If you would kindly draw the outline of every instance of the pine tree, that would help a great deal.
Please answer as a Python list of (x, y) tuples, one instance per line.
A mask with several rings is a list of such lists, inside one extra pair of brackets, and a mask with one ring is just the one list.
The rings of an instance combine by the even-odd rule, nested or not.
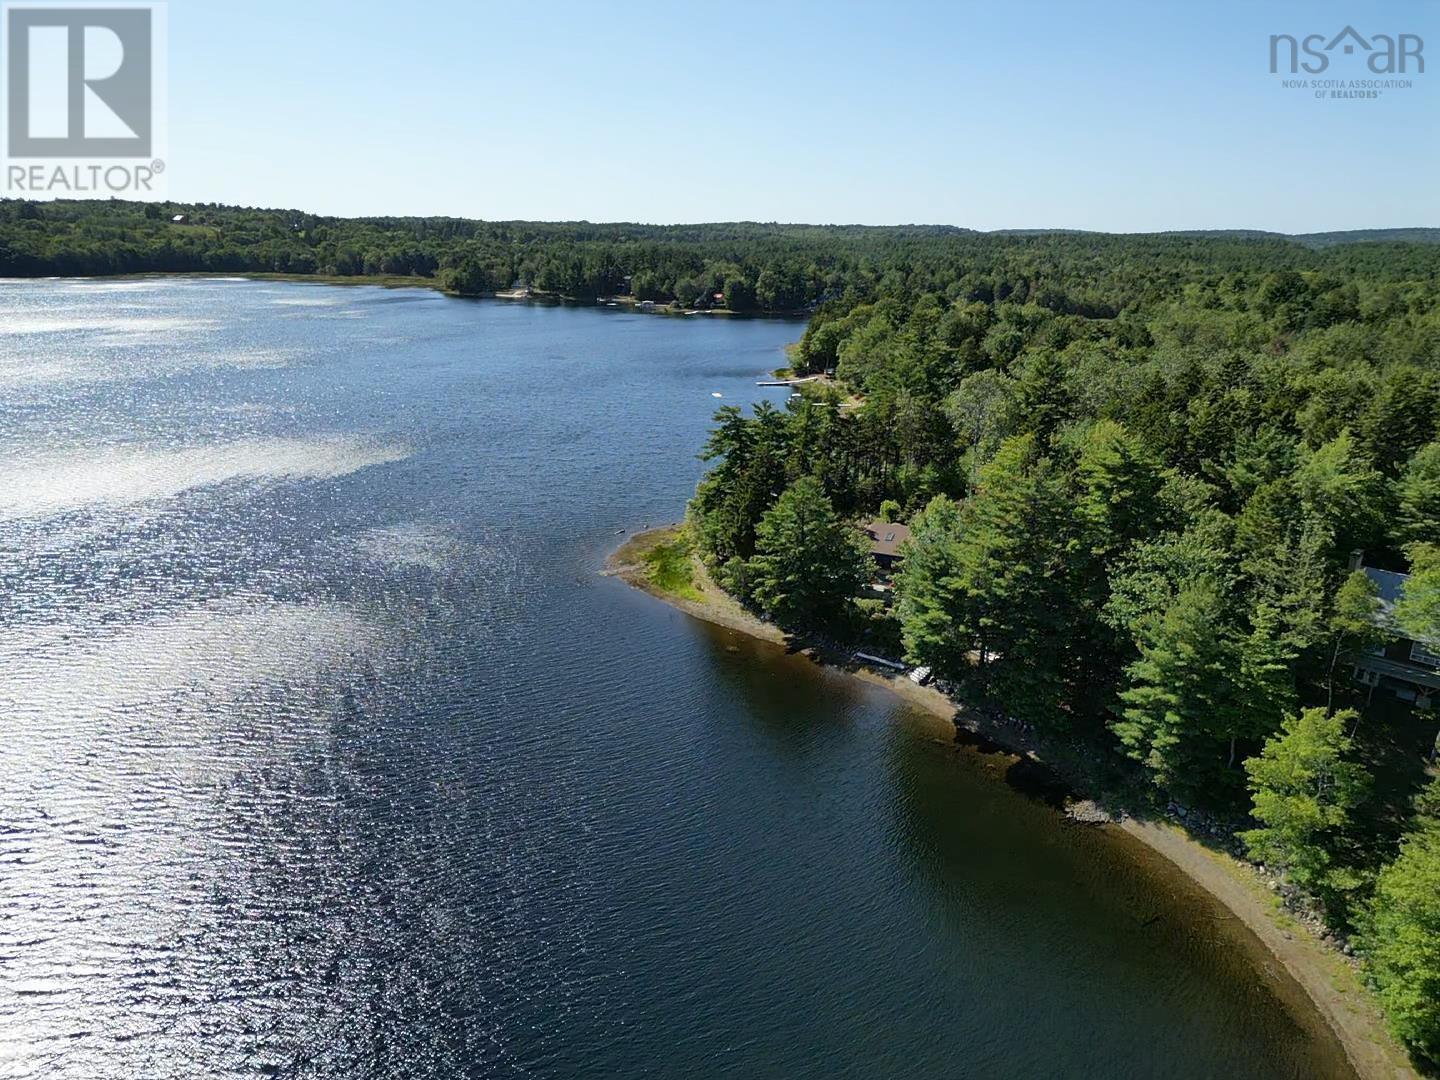
[(816, 478), (803, 476), (783, 492), (773, 507), (762, 517), (756, 531), (756, 553), (748, 562), (747, 580), (755, 602), (780, 625), (791, 627), (835, 624), (864, 580), (867, 554), (857, 532), (839, 519)]
[(1440, 442), (1431, 442), (1417, 451), (1396, 483), (1398, 538), (1404, 543), (1425, 542), (1440, 544)]
[(1163, 482), (1158, 465), (1140, 440), (1121, 424), (1110, 420), (1100, 420), (1090, 427), (1081, 441), (1076, 466), (1076, 475), (1080, 490), (1076, 505), (1077, 513), (1084, 526), (1091, 550), (1107, 564), (1134, 544), (1158, 530), (1161, 517), (1159, 495)]
[(1017, 386), (1019, 413), (1025, 425), (1020, 429), (1034, 432), (1039, 447), (1048, 449), (1058, 430), (1069, 419), (1071, 412), (1071, 394), (1067, 383), (1065, 365), (1056, 352), (1045, 349), (1030, 355), (1023, 365)]
[(1314, 451), (1305, 453), (1294, 475), (1295, 488), (1305, 513), (1328, 526), (1340, 552), (1369, 548), (1377, 535), (1383, 535), (1383, 517), (1386, 486), (1380, 473), (1373, 468), (1348, 431), (1342, 431), (1339, 436)]
[(961, 522), (960, 505), (944, 496), (937, 496), (915, 517), (905, 560), (895, 580), (897, 595), (896, 613), (902, 628), (902, 637), (907, 657), (952, 678), (966, 675), (970, 651), (978, 645), (971, 627), (956, 620), (963, 601), (964, 578), (959, 545)]
[(1223, 789), (1236, 778), (1224, 775), (1233, 755), (1234, 740), (1253, 727), (1238, 700), (1237, 685), (1244, 659), (1235, 631), (1225, 622), (1221, 592), (1212, 580), (1203, 579), (1186, 587), (1162, 613), (1143, 616), (1136, 630), (1140, 658), (1127, 668), (1125, 689), (1120, 693), (1121, 711), (1112, 726), (1126, 753), (1146, 766), (1155, 782), (1163, 788), (1196, 793), (1208, 787)]
[(1345, 578), (1337, 592), (1330, 614), (1327, 627), (1330, 644), (1327, 677), (1327, 706), (1333, 704), (1335, 676), (1339, 661), (1346, 652), (1365, 651), (1382, 643), (1388, 636), (1380, 621), (1382, 609), (1378, 587), (1362, 570), (1355, 570)]
[[(908, 559), (897, 581), (902, 629), (912, 657), (964, 678), (1012, 713), (1035, 722), (1054, 723), (1062, 716), (1059, 708), (1069, 671), (1070, 644), (1078, 630), (1070, 506), (1051, 463), (1036, 455), (1034, 435), (1009, 438), (979, 476), (977, 491), (956, 514), (944, 504), (933, 504), (916, 547), (921, 557), (912, 564)], [(979, 663), (972, 669), (957, 658), (973, 651)]]
[(771, 505), (784, 482), (789, 447), (786, 417), (766, 401), (755, 406), (753, 418), (746, 419), (739, 408), (725, 405), (715, 413), (716, 425), (700, 456), (716, 463), (697, 488), (688, 511), (703, 553), (713, 565), (722, 565), (734, 557), (746, 558), (754, 552), (756, 526), (766, 508)]

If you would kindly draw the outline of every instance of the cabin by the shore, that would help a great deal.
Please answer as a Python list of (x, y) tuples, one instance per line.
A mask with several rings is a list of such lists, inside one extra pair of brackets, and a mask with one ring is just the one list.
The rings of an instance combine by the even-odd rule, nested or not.
[(1395, 605), (1402, 596), (1410, 575), (1360, 565), (1358, 556), (1355, 563), (1377, 587), (1381, 608), (1377, 621), (1392, 637), (1386, 644), (1354, 657), (1354, 678), (1369, 688), (1372, 696), (1377, 688), (1383, 690), (1423, 711), (1429, 711), (1436, 696), (1440, 694), (1440, 655), (1425, 643), (1408, 638), (1395, 622), (1393, 614)]
[(863, 524), (861, 529), (868, 539), (870, 556), (880, 571), (887, 576), (893, 573), (901, 558), (900, 547), (910, 539), (911, 529), (904, 524), (889, 522), (871, 521)]

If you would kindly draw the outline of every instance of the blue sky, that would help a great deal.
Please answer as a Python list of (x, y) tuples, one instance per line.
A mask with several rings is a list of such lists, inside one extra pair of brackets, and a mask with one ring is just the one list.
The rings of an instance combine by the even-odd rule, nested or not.
[[(170, 197), (298, 208), (338, 214), (451, 214), (475, 217), (673, 222), (728, 220), (953, 224), (977, 228), (1068, 227), (1124, 231), (1248, 226), (1287, 231), (1440, 224), (1440, 4), (1428, 2), (1215, 3), (1001, 0), (978, 3), (758, 3), (621, 5), (548, 3), (170, 0)], [(1310, 90), (1286, 91), (1268, 70), (1270, 33), (1333, 34), (1349, 22), (1363, 33), (1419, 33), (1427, 43), (1430, 72), (1374, 101), (1316, 101)], [(1325, 74), (1375, 77), (1358, 65)]]

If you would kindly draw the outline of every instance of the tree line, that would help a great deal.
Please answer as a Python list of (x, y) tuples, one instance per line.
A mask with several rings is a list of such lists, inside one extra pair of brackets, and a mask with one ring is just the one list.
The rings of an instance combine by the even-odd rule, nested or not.
[[(980, 233), (948, 226), (817, 226), (746, 222), (669, 226), (624, 223), (484, 221), (447, 217), (337, 218), (296, 210), (194, 204), (85, 200), (42, 202), (0, 199), (0, 275), (25, 277), (170, 272), (315, 274), (335, 277), (404, 276), (422, 278), (459, 295), (482, 295), (519, 285), (580, 301), (626, 293), (642, 300), (745, 312), (809, 312), (828, 302), (852, 308), (856, 297), (936, 295), (948, 301), (969, 294), (988, 302), (1033, 303), (1048, 311), (1091, 318), (1112, 318), (1146, 291), (1169, 289), (1211, 263), (1219, 252), (1227, 264), (1248, 272), (1322, 270), (1336, 261), (1335, 236), (1318, 235), (1301, 242), (1274, 235), (1167, 234), (1135, 237), (1064, 233)], [(1364, 248), (1376, 275), (1403, 281), (1408, 266), (1423, 266), (1422, 245), (1386, 243), (1382, 232), (1372, 244), (1344, 246), (1351, 253)]]
[[(1354, 682), (1349, 659), (1399, 634), (1440, 647), (1440, 250), (1418, 245), (1344, 245), (1282, 256), (1271, 243), (1113, 237), (992, 250), (943, 281), (892, 267), (820, 306), (793, 354), (796, 372), (823, 376), (783, 407), (721, 408), (703, 455), (710, 463), (688, 513), (692, 538), (722, 586), (784, 626), (885, 641), (954, 684), (967, 700), (1115, 760), (1151, 792), (1234, 819), (1247, 851), (1314, 897), (1333, 926), (1356, 941), (1397, 1031), (1419, 1055), (1440, 1058), (1440, 784), (1424, 761), (1437, 724)], [(877, 515), (912, 527), (889, 607), (863, 597), (867, 557), (852, 522)], [(1390, 626), (1374, 581), (1352, 565), (1360, 551), (1366, 565), (1412, 573)]]

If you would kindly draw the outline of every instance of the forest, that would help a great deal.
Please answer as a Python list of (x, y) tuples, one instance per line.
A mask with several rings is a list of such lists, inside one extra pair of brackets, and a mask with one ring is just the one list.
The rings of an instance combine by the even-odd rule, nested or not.
[(799, 312), (842, 292), (851, 280), (880, 275), (899, 261), (943, 259), (946, 241), (966, 233), (942, 226), (892, 229), (857, 227), (824, 228), (743, 223), (683, 226), (524, 222), (487, 222), (450, 218), (331, 219), (302, 212), (207, 205), (79, 201), (44, 203), (0, 200), (0, 275), (20, 277), (168, 272), (316, 274), (339, 278), (415, 276), (459, 295), (484, 295), (519, 285), (574, 301), (616, 295), (693, 307), (721, 306), (735, 312)]
[[(40, 202), (0, 199), (0, 276), (18, 277), (177, 273), (248, 273), (318, 275), (341, 279), (413, 277), (460, 295), (486, 295), (518, 285), (579, 302), (616, 294), (689, 308), (720, 307), (737, 313), (808, 313), (847, 294), (947, 297), (977, 272), (992, 275), (992, 299), (1034, 303), (1091, 318), (1114, 317), (1145, 274), (1147, 288), (1211, 262), (1222, 249), (1229, 261), (1252, 268), (1320, 270), (1336, 257), (1330, 249), (1350, 234), (1316, 234), (1295, 238), (1253, 233), (1176, 233), (1142, 238), (1059, 232), (981, 233), (949, 226), (817, 226), (746, 222), (664, 226), (627, 223), (484, 221), (446, 217), (338, 218), (291, 210), (195, 204), (84, 200)], [(1419, 245), (1397, 245), (1396, 238), (1440, 241), (1440, 229), (1360, 233), (1370, 260), (1381, 264)], [(1056, 289), (1062, 264), (1068, 283), (1063, 297)]]
[[(1397, 1033), (1421, 1060), (1440, 1061), (1440, 781), (1435, 778), (1436, 713), (1355, 680), (1356, 660), (1405, 638), (1440, 654), (1440, 246), (1436, 229), (1291, 237), (1259, 233), (982, 233), (944, 226), (659, 225), (472, 221), (450, 218), (333, 219), (301, 212), (203, 205), (0, 201), (0, 276), (191, 272), (419, 277), (457, 294), (483, 295), (518, 283), (578, 301), (622, 293), (663, 303), (810, 316), (791, 359), (795, 376), (815, 376), (782, 407), (722, 408), (702, 456), (710, 463), (687, 512), (689, 537), (717, 581), (745, 604), (788, 629), (870, 644), (929, 667), (966, 701), (1108, 760), (1157, 806), (1179, 801), (1229, 823), (1250, 858), (1284, 874), (1359, 953)], [(857, 521), (905, 522), (912, 530), (887, 598), (878, 596)], [(1364, 568), (1409, 575), (1401, 601), (1389, 604)]]
[[(1308, 896), (1335, 933), (1359, 951), (1397, 1032), (1422, 1060), (1440, 1058), (1440, 780), (1435, 779), (1436, 712), (1357, 681), (1355, 660), (1404, 639), (1440, 654), (1440, 247), (1410, 244), (1301, 245), (1272, 239), (1054, 236), (995, 246), (956, 244), (951, 257), (893, 267), (819, 306), (793, 353), (794, 374), (821, 377), (798, 388), (786, 407), (721, 408), (703, 456), (711, 465), (688, 509), (689, 538), (721, 586), (779, 625), (859, 643), (932, 669), (969, 704), (1113, 762), (1153, 804), (1192, 807), (1228, 824), (1247, 854)], [(909, 524), (891, 600), (875, 599), (866, 546), (854, 525), (868, 518)], [(1410, 574), (1399, 603), (1383, 599), (1375, 570)]]

